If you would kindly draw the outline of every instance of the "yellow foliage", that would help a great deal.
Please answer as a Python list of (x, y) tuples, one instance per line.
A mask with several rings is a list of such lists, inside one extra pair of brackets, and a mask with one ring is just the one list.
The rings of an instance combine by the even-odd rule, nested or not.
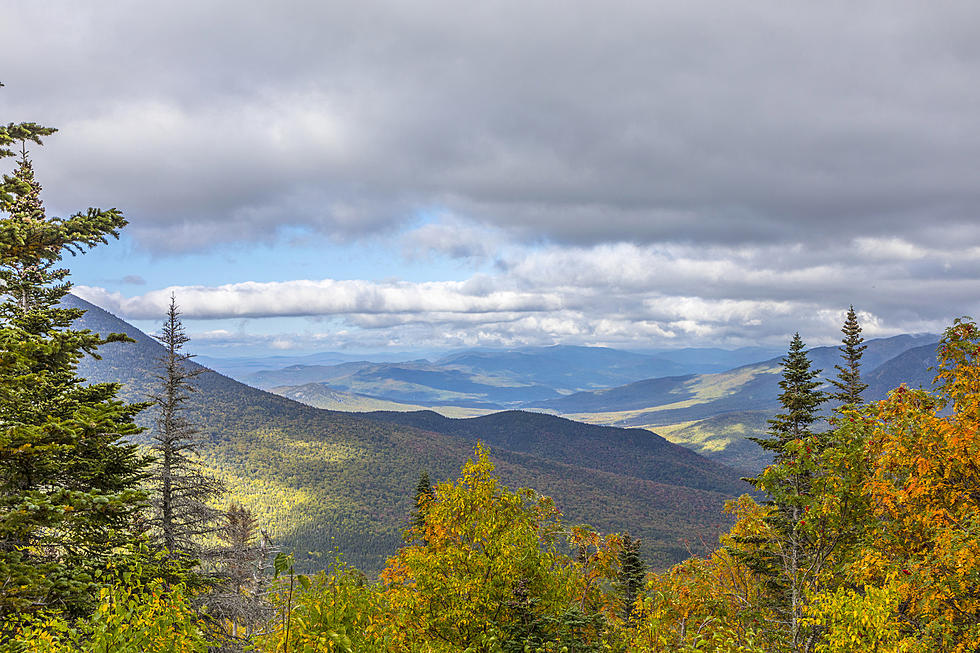
[(916, 642), (927, 650), (965, 653), (980, 650), (980, 488), (980, 333), (971, 321), (957, 320), (940, 343), (936, 394), (899, 388), (865, 414), (870, 434), (868, 449), (871, 471), (864, 488), (874, 510), (874, 528), (853, 573), (857, 582), (880, 587), (888, 578), (897, 595), (908, 646)]
[(56, 614), (25, 624), (17, 631), (11, 644), (13, 650), (29, 651), (33, 653), (142, 653), (148, 651), (163, 653), (207, 653), (208, 643), (199, 626), (196, 615), (180, 587), (165, 589), (161, 581), (156, 581), (145, 587), (119, 585), (101, 590), (96, 611), (90, 618), (72, 624)]
[(881, 587), (865, 586), (860, 592), (850, 588), (840, 588), (833, 592), (818, 593), (808, 607), (808, 621), (822, 632), (822, 639), (816, 646), (816, 653), (851, 653), (855, 651), (864, 651), (878, 653), (910, 653), (919, 649), (913, 643), (903, 639), (898, 614), (901, 595), (898, 585), (892, 578)]
[[(721, 548), (706, 559), (691, 558), (660, 574), (650, 574), (645, 596), (638, 601), (637, 620), (627, 632), (627, 650), (639, 653), (665, 653), (679, 651), (715, 651), (719, 653), (745, 653), (770, 650), (764, 647), (765, 639), (760, 633), (770, 615), (759, 605), (760, 581), (726, 548)], [(736, 516), (736, 522), (729, 533), (722, 537), (722, 543), (729, 547), (736, 547), (733, 538), (762, 534), (766, 526), (763, 518), (769, 510), (746, 495), (726, 504), (726, 511)]]
[[(527, 489), (511, 491), (499, 484), (485, 449), (478, 444), (475, 458), (468, 461), (458, 482), (438, 485), (425, 511), (424, 543), (402, 548), (382, 572), (389, 612), (398, 615), (400, 631), (405, 634), (404, 651), (423, 642), (450, 650), (489, 650), (527, 627), (529, 637), (581, 637), (597, 641), (602, 633), (586, 623), (572, 635), (555, 625), (571, 612), (584, 615), (612, 612), (612, 604), (600, 589), (601, 581), (611, 575), (617, 559), (619, 540), (615, 537), (602, 537), (588, 529), (576, 528), (570, 534), (562, 529), (554, 502)], [(561, 552), (560, 545), (566, 536), (580, 554), (576, 561)], [(552, 625), (533, 630), (546, 621)]]

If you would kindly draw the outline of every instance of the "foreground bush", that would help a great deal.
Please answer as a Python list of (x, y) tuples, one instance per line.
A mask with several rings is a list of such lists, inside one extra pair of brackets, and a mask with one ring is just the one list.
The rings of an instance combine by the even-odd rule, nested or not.
[(190, 604), (181, 586), (165, 589), (161, 581), (155, 581), (145, 586), (128, 587), (119, 585), (101, 589), (95, 613), (89, 618), (70, 622), (58, 614), (52, 614), (20, 625), (9, 650), (36, 653), (140, 653), (151, 651), (174, 653), (207, 653), (209, 643), (203, 633), (197, 614)]

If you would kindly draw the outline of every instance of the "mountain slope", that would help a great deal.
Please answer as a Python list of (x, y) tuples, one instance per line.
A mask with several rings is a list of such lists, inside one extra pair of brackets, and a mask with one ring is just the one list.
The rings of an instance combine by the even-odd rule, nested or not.
[[(774, 415), (779, 407), (781, 357), (719, 373), (650, 379), (614, 388), (573, 394), (560, 398), (531, 403), (531, 407), (552, 412), (588, 423), (647, 428), (662, 434), (672, 442), (685, 445), (710, 458), (754, 473), (769, 463), (769, 456), (753, 443), (744, 441), (746, 437), (761, 435), (766, 428), (766, 420)], [(926, 368), (934, 362), (935, 336), (903, 335), (885, 339), (869, 340), (862, 361), (865, 379), (870, 385), (864, 396), (868, 401), (884, 398), (889, 390), (902, 382), (928, 386), (932, 379)], [(823, 379), (834, 378), (841, 356), (837, 347), (820, 347), (808, 351), (814, 368), (821, 369)]]
[(465, 419), (451, 419), (430, 411), (414, 412), (378, 412), (365, 414), (375, 419), (465, 438), (471, 441), (481, 440), (493, 447), (548, 458), (562, 463), (599, 470), (615, 469), (619, 472), (637, 478), (680, 486), (739, 494), (751, 490), (747, 484), (734, 478), (729, 468), (708, 461), (688, 449), (671, 444), (660, 436), (643, 429), (625, 429), (585, 424), (545, 414), (509, 411)]
[(279, 370), (258, 372), (243, 378), (248, 384), (264, 389), (285, 386), (300, 386), (312, 383), (329, 383), (333, 389), (390, 401), (423, 405), (451, 404), (458, 406), (501, 408), (531, 400), (545, 399), (559, 396), (559, 392), (548, 386), (496, 376), (492, 377), (453, 368), (439, 366), (423, 360), (398, 363), (374, 363), (355, 362), (332, 366), (292, 366)]
[(337, 390), (325, 383), (309, 383), (304, 385), (273, 387), (268, 391), (313, 407), (331, 410), (363, 413), (367, 412), (386, 411), (412, 412), (427, 409), (433, 410), (448, 417), (472, 417), (495, 412), (499, 409), (444, 405), (424, 406), (416, 404), (401, 403), (360, 394)]
[(884, 399), (891, 390), (904, 383), (911, 388), (932, 388), (934, 378), (936, 373), (934, 369), (937, 364), (936, 344), (930, 344), (923, 346), (909, 349), (881, 365), (865, 376), (864, 380), (869, 386), (867, 395), (875, 399)]
[[(228, 481), (235, 495), (252, 507), (283, 549), (294, 551), (307, 568), (317, 567), (319, 556), (337, 546), (353, 564), (375, 572), (400, 543), (400, 529), (405, 526), (418, 473), (427, 469), (435, 480), (452, 478), (472, 450), (472, 439), (336, 412), (319, 410), (237, 382), (209, 370), (197, 377), (198, 391), (189, 402), (190, 416), (200, 427), (207, 446), (204, 460), (214, 471)], [(519, 452), (496, 446), (491, 452), (504, 483), (529, 486), (554, 497), (570, 521), (588, 522), (605, 531), (626, 530), (643, 539), (647, 558), (659, 567), (688, 556), (688, 543), (713, 542), (728, 520), (720, 513), (722, 502), (733, 495), (739, 473), (707, 463), (704, 478), (720, 474), (719, 486), (703, 489), (633, 477), (622, 469), (597, 469), (548, 458), (548, 451)], [(141, 400), (152, 385), (152, 375), (162, 348), (151, 338), (100, 309), (71, 296), (65, 303), (88, 310), (78, 325), (102, 333), (127, 332), (137, 343), (115, 343), (101, 349), (102, 360), (84, 359), (79, 372), (91, 381), (118, 381), (124, 383), (123, 394), (131, 400)], [(698, 458), (692, 456), (684, 473), (694, 476)], [(662, 466), (672, 466), (670, 458), (663, 458)]]

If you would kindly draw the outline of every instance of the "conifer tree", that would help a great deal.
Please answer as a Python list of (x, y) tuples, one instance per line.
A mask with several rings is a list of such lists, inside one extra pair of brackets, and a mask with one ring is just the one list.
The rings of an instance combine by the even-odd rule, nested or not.
[(811, 363), (799, 333), (795, 333), (791, 341), (787, 356), (783, 358), (783, 373), (779, 385), (781, 392), (778, 398), (783, 411), (768, 421), (769, 429), (765, 438), (750, 438), (764, 449), (774, 453), (774, 463), (781, 463), (793, 458), (787, 447), (788, 443), (813, 436), (812, 426), (818, 419), (818, 411), (821, 404), (826, 401), (826, 394), (818, 390), (821, 383), (819, 379), (820, 370), (811, 369)]
[(413, 509), (411, 517), (410, 526), (424, 542), (426, 537), (424, 535), (426, 522), (425, 517), (428, 503), (433, 499), (433, 491), (429, 475), (427, 471), (420, 472), (420, 475), (413, 501)]
[(216, 533), (219, 544), (213, 556), (215, 566), (214, 585), (203, 597), (207, 615), (211, 619), (217, 639), (222, 642), (224, 651), (244, 651), (254, 634), (267, 621), (273, 609), (266, 599), (267, 583), (265, 567), (272, 551), (267, 536), (259, 532), (257, 521), (250, 511), (234, 501), (224, 515), (224, 524)]
[(56, 607), (73, 616), (86, 612), (111, 556), (137, 539), (136, 514), (145, 504), (145, 494), (139, 490), (146, 462), (124, 438), (140, 431), (132, 421), (141, 406), (124, 404), (116, 399), (117, 384), (85, 385), (76, 372), (78, 360), (85, 354), (96, 356), (99, 345), (129, 339), (117, 333), (102, 337), (87, 330), (73, 330), (71, 326), (85, 311), (60, 307), (57, 302), (69, 291), (68, 270), (58, 267), (64, 252), (77, 254), (117, 236), (126, 221), (118, 210), (89, 209), (66, 218), (47, 218), (26, 146), (56, 131), (30, 122), (0, 127), (0, 158), (12, 156), (12, 146), (19, 144), (20, 156), (14, 171), (0, 182), (0, 426), (0, 625), (9, 615)]
[(150, 398), (157, 411), (152, 448), (156, 455), (151, 478), (153, 512), (149, 520), (152, 535), (171, 557), (195, 558), (201, 554), (203, 537), (216, 531), (223, 514), (211, 504), (225, 491), (222, 483), (204, 472), (198, 457), (199, 431), (186, 416), (186, 403), (194, 389), (193, 380), (204, 368), (191, 369), (187, 364), (192, 356), (183, 352), (183, 347), (188, 341), (175, 299), (172, 295), (167, 317), (157, 338), (165, 347), (165, 353), (159, 362), (161, 370), (156, 376), (160, 383), (159, 389)]
[(634, 618), (635, 604), (644, 583), (647, 567), (640, 555), (641, 540), (632, 538), (627, 532), (623, 537), (623, 544), (619, 556), (620, 567), (617, 578), (622, 604), (622, 619), (627, 624), (631, 624)]
[(836, 379), (831, 379), (831, 383), (838, 389), (833, 396), (842, 405), (858, 405), (862, 403), (862, 393), (869, 386), (861, 381), (860, 368), (860, 360), (867, 347), (861, 334), (861, 330), (853, 304), (848, 311), (842, 330), (844, 335), (840, 349), (843, 365), (834, 365), (838, 372)]
[(768, 495), (770, 510), (766, 518), (767, 536), (732, 538), (740, 547), (732, 548), (732, 554), (746, 563), (751, 570), (765, 579), (769, 606), (779, 617), (778, 626), (784, 629), (791, 653), (804, 653), (812, 650), (815, 639), (803, 618), (807, 594), (818, 576), (832, 543), (806, 524), (806, 516), (815, 500), (812, 491), (813, 478), (819, 473), (819, 456), (824, 445), (824, 437), (813, 430), (821, 404), (826, 400), (826, 394), (820, 391), (819, 370), (813, 369), (800, 335), (795, 333), (786, 356), (783, 360), (783, 377), (779, 384), (782, 391), (778, 398), (783, 411), (769, 421), (768, 437), (752, 439), (775, 456), (773, 464), (757, 477), (748, 480)]

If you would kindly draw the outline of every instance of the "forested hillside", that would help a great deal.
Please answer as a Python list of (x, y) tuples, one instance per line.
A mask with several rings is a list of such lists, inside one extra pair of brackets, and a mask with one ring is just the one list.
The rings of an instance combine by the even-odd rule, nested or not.
[[(532, 486), (559, 499), (570, 521), (586, 521), (607, 531), (628, 530), (643, 538), (645, 553), (654, 564), (665, 565), (714, 540), (727, 521), (720, 511), (723, 501), (744, 491), (738, 472), (713, 463), (645, 431), (599, 429), (544, 415), (511, 413), (465, 433), (445, 434), (420, 423), (420, 429), (347, 413), (320, 410), (245, 385), (208, 370), (195, 379), (199, 391), (190, 398), (190, 416), (199, 426), (209, 442), (205, 454), (209, 466), (232, 486), (233, 494), (252, 507), (283, 548), (295, 550), (308, 568), (321, 564), (316, 557), (338, 546), (355, 565), (374, 572), (398, 546), (410, 512), (412, 489), (421, 471), (428, 471), (434, 479), (446, 479), (465, 461), (478, 437), (501, 443), (491, 448), (503, 481), (513, 486)], [(89, 303), (69, 295), (64, 303), (87, 310), (78, 325), (101, 332), (126, 332), (138, 342), (109, 344), (101, 350), (101, 360), (84, 359), (79, 372), (91, 381), (122, 381), (122, 395), (134, 401), (142, 400), (152, 385), (156, 361), (162, 350), (153, 339)], [(593, 453), (606, 452), (600, 464), (592, 460)], [(503, 440), (501, 432), (511, 430), (517, 436)]]
[(735, 496), (750, 489), (747, 484), (734, 478), (730, 468), (711, 462), (689, 450), (670, 443), (658, 435), (642, 429), (624, 429), (591, 425), (540, 413), (513, 411), (500, 412), (485, 416), (463, 419), (448, 418), (431, 411), (414, 412), (374, 412), (364, 414), (370, 418), (456, 436), (475, 442), (481, 440), (492, 448), (527, 453), (564, 463), (592, 469), (616, 472), (642, 479), (686, 487), (725, 492)]

